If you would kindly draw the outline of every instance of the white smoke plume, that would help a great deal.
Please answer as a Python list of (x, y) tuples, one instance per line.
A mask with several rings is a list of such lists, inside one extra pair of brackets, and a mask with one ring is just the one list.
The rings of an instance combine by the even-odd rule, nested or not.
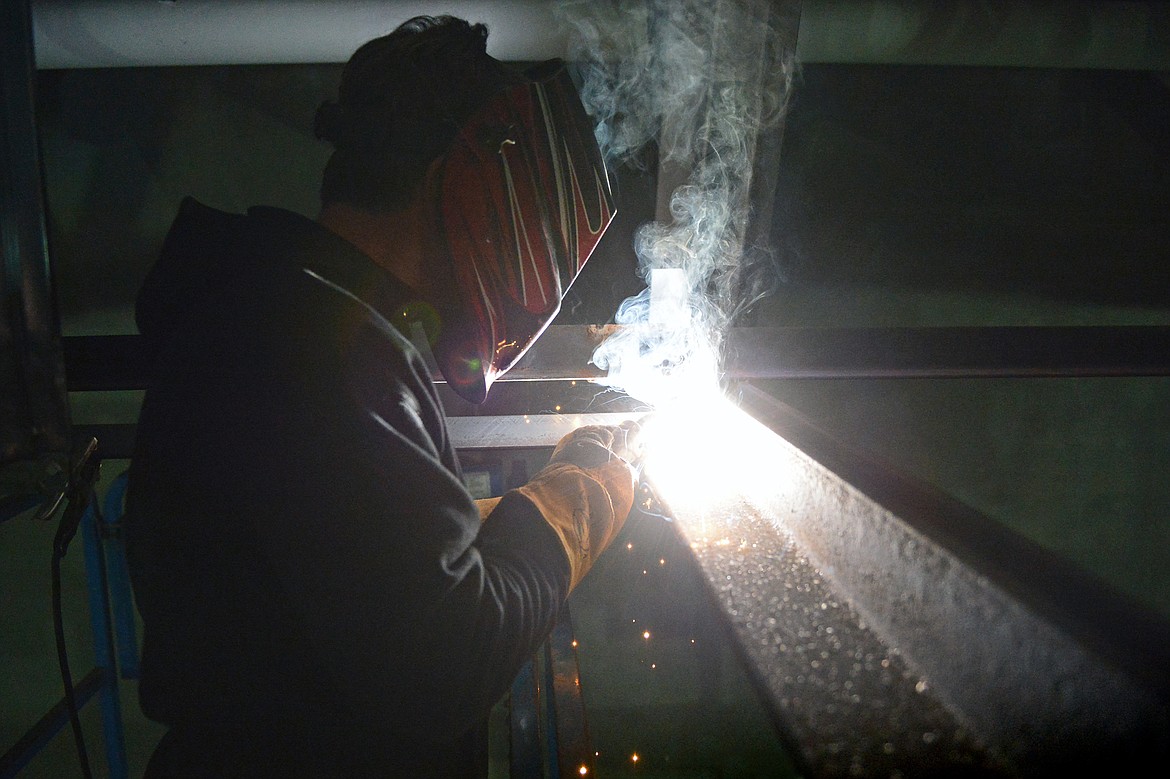
[(646, 147), (656, 144), (661, 192), (664, 180), (678, 181), (669, 200), (670, 220), (643, 224), (634, 239), (640, 277), (650, 286), (622, 303), (614, 318), (621, 327), (594, 352), (593, 362), (609, 373), (604, 382), (656, 407), (699, 389), (717, 388), (723, 342), (732, 320), (754, 301), (745, 264), (744, 242), (751, 211), (749, 192), (758, 138), (782, 121), (795, 71), (794, 53), (783, 45), (781, 20), (767, 0), (568, 0), (557, 7), (570, 28), (570, 58), (580, 66), (582, 101), (598, 123), (595, 134), (609, 163), (642, 165)]

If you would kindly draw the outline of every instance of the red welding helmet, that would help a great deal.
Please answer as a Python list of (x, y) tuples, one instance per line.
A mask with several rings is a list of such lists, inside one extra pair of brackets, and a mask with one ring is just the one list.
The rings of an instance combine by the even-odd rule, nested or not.
[(553, 60), (527, 73), (531, 81), (505, 89), (490, 99), (461, 129), (443, 163), (440, 210), (443, 239), (451, 260), (461, 308), (453, 321), (447, 321), (434, 351), (445, 380), (463, 399), (483, 403), (492, 382), (514, 365), (558, 313), (562, 299), (614, 217), (615, 207), (607, 173), (593, 130), (571, 78), (560, 61)]

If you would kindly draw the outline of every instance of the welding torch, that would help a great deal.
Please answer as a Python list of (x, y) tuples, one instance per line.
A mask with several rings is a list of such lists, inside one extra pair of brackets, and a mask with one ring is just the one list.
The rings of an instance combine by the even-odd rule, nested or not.
[(647, 422), (651, 415), (648, 414), (638, 419), (632, 432), (633, 440), (627, 440), (624, 447), (616, 453), (624, 458), (635, 473), (634, 499), (632, 512), (673, 522), (673, 519), (660, 499), (654, 487), (647, 477), (645, 466), (646, 455), (644, 441), (639, 440)]
[(587, 426), (580, 428), (560, 442), (554, 454), (581, 465), (599, 465), (614, 457), (622, 459), (633, 470), (635, 483), (633, 508), (631, 512), (668, 520), (672, 520), (645, 473), (645, 451), (641, 437), (645, 424), (651, 415), (646, 415), (636, 420), (628, 420), (616, 426)]

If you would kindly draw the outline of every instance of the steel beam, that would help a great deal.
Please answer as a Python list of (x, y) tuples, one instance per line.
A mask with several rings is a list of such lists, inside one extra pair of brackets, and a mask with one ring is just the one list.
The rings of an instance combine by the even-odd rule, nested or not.
[(1165, 71), (1170, 68), (1170, 50), (1164, 45), (1170, 33), (1170, 11), (1164, 2), (1115, 2), (1095, 0), (1072, 3), (1049, 0), (991, 3), (980, 0), (950, 0), (944, 3), (921, 0), (904, 0), (892, 5), (881, 0), (807, 0), (797, 55), (805, 63), (904, 64), (939, 66), (1082, 68)]
[[(1135, 326), (1131, 327), (875, 328), (733, 328), (729, 336), (725, 365), (726, 379), (779, 378), (797, 379), (1019, 377), (1170, 376), (1170, 327)], [(440, 397), (456, 431), (470, 424), (468, 434), (456, 433), (468, 448), (477, 448), (476, 439), (497, 447), (551, 446), (574, 422), (573, 414), (600, 415), (617, 420), (649, 410), (635, 399), (597, 385), (605, 373), (589, 362), (596, 347), (618, 327), (557, 325), (549, 327), (526, 356), (494, 386), (487, 402), (478, 406), (462, 400), (438, 381)], [(69, 391), (143, 390), (148, 384), (150, 357), (140, 336), (67, 336), (63, 343)], [(81, 438), (97, 437), (103, 459), (130, 457), (135, 428), (129, 419), (113, 424), (75, 424)]]
[(730, 335), (726, 359), (728, 376), (735, 378), (801, 378), (834, 379), (875, 378), (1050, 378), (1170, 375), (1170, 326), (963, 326), (957, 327), (793, 328), (734, 328)]
[(761, 422), (767, 453), (756, 452), (774, 474), (758, 495), (735, 495), (710, 508), (686, 503), (669, 507), (677, 528), (691, 549), (781, 732), (809, 776), (1027, 776), (1092, 770), (1127, 773), (1170, 756), (1170, 625), (1051, 554), (939, 492), (861, 456), (762, 392), (745, 386), (740, 406)]
[[(777, 378), (810, 379), (903, 378), (966, 378), (1170, 376), (1170, 326), (969, 327), (794, 328), (780, 327), (735, 327), (729, 331), (724, 368), (728, 379)], [(74, 336), (63, 339), (69, 391), (145, 389), (151, 359), (140, 336)], [(605, 378), (605, 372), (590, 362), (596, 347), (620, 328), (613, 325), (552, 325), (500, 382), (547, 381), (587, 381)]]
[(22, 0), (0, 3), (0, 251), (0, 477), (0, 501), (23, 492), (36, 495), (47, 475), (67, 469), (71, 450), (70, 423), (55, 301), (53, 296), (46, 237), (40, 151), (36, 125), (34, 90), (35, 67), (29, 4)]
[(455, 448), (459, 450), (486, 449), (496, 450), (507, 449), (553, 447), (566, 434), (584, 425), (613, 425), (642, 416), (635, 413), (592, 413), (588, 414), (542, 414), (499, 416), (469, 416), (448, 418), (448, 430)]
[[(896, 7), (874, 0), (804, 0), (806, 21), (796, 53), (802, 62), (1138, 69), (1167, 70), (1165, 42), (1170, 20), (1163, 2), (1056, 2), (1048, 0), (994, 4), (972, 0), (898, 2)], [(231, 4), (206, 0), (146, 3), (133, 0), (35, 0), (38, 57), (46, 68), (343, 62), (363, 40), (383, 33), (415, 13), (434, 12), (425, 4), (411, 1), (343, 0), (319, 4), (289, 0), (237, 0)], [(564, 55), (566, 35), (556, 26), (552, 3), (539, 0), (495, 0), (491, 2), (446, 2), (446, 11), (490, 24), (489, 52), (501, 59), (541, 59)]]
[[(642, 416), (640, 412), (603, 412), (599, 413), (532, 414), (469, 416), (448, 416), (448, 430), (454, 447), (461, 451), (484, 450), (537, 449), (554, 447), (563, 435), (583, 425), (613, 425)], [(132, 458), (136, 426), (132, 423), (76, 425), (78, 435), (92, 436), (98, 440), (98, 450), (102, 459), (127, 459)]]
[[(315, 63), (344, 63), (357, 47), (369, 39), (384, 34), (416, 14), (437, 13), (432, 4), (406, 0), (331, 0), (327, 2), (305, 2), (301, 0), (184, 0), (180, 2), (142, 2), (138, 0), (36, 0), (33, 4), (38, 60), (42, 68), (74, 68)], [(539, 0), (459, 0), (442, 4), (442, 12), (489, 24), (488, 53), (502, 60), (542, 60), (565, 55), (565, 34), (557, 27), (553, 4)]]

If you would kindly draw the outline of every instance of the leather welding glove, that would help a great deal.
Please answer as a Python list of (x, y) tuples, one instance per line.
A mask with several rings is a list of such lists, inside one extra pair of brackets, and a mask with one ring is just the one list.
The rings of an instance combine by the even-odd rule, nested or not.
[(558, 442), (550, 458), (550, 463), (567, 462), (586, 468), (600, 466), (617, 457), (632, 465), (640, 460), (641, 452), (640, 434), (641, 430), (641, 422), (630, 420), (614, 426), (589, 425), (578, 428), (565, 436)]
[(479, 511), (481, 522), (485, 521), (501, 500), (501, 497), (491, 497), (493, 498), (475, 499), (475, 503)]
[(547, 466), (518, 490), (533, 503), (561, 540), (570, 564), (570, 589), (574, 589), (622, 528), (633, 504), (636, 473), (627, 458), (636, 455), (638, 426), (636, 421), (617, 426), (585, 426), (569, 433), (558, 442)]

